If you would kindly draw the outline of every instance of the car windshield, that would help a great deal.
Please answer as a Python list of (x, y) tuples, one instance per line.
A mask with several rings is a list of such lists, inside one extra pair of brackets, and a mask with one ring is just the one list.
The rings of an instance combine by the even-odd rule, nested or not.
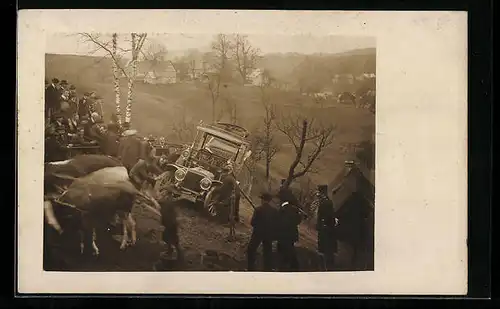
[(207, 139), (203, 148), (208, 151), (212, 153), (221, 154), (221, 152), (224, 153), (224, 157), (233, 157), (238, 151), (238, 146), (225, 140), (218, 138), (214, 136), (209, 136)]

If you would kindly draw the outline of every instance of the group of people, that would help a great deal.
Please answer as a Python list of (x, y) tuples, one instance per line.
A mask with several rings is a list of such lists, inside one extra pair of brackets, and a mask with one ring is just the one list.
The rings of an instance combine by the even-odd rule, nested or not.
[(154, 185), (155, 177), (162, 171), (159, 167), (165, 158), (156, 156), (151, 141), (152, 137), (141, 137), (138, 132), (130, 127), (130, 123), (121, 123), (116, 113), (111, 115), (109, 123), (105, 124), (102, 115), (102, 105), (101, 98), (94, 92), (86, 92), (79, 100), (75, 85), (71, 85), (66, 81), (53, 78), (50, 83), (45, 79), (45, 105), (46, 125), (45, 148), (46, 162), (65, 160), (69, 157), (64, 148), (69, 145), (78, 146), (94, 145), (98, 153), (109, 156), (118, 158), (128, 170), (132, 181), (139, 189), (146, 185)]
[(79, 99), (75, 86), (70, 84), (65, 80), (60, 80), (57, 78), (53, 78), (50, 83), (45, 79), (45, 118), (46, 122), (45, 131), (45, 157), (46, 161), (56, 161), (66, 159), (67, 154), (66, 151), (68, 145), (95, 145), (103, 139), (108, 131), (102, 120), (102, 105), (101, 98), (94, 93), (96, 92), (86, 93)]
[[(282, 271), (299, 271), (299, 263), (295, 247), (299, 239), (298, 227), (303, 218), (299, 203), (283, 179), (278, 193), (274, 195), (268, 192), (263, 192), (260, 196), (262, 204), (255, 209), (251, 222), (253, 230), (247, 249), (247, 269), (255, 272), (257, 251), (261, 244), (263, 248), (263, 265), (264, 271), (271, 271), (275, 269)], [(334, 265), (335, 255), (337, 248), (337, 243), (335, 235), (335, 228), (338, 224), (338, 219), (336, 218), (332, 201), (327, 197), (327, 185), (319, 185), (317, 192), (317, 197), (315, 201), (318, 205), (317, 227), (318, 233), (318, 250), (324, 258), (327, 269), (332, 269)], [(279, 266), (275, 268), (273, 255), (273, 242), (277, 242), (277, 251), (279, 259)], [(276, 196), (279, 200), (279, 206), (275, 207), (272, 202)]]

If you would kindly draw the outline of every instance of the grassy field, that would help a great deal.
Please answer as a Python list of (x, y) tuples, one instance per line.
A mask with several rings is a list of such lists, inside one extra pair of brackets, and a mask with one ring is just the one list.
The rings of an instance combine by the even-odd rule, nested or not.
[[(306, 116), (311, 119), (320, 120), (336, 126), (335, 141), (323, 154), (316, 164), (318, 173), (309, 175), (314, 183), (329, 183), (343, 167), (343, 161), (352, 155), (343, 151), (343, 145), (360, 142), (371, 137), (375, 128), (375, 117), (367, 110), (332, 103), (319, 106), (309, 98), (296, 93), (274, 91), (270, 97), (282, 114), (296, 113)], [(132, 126), (145, 135), (150, 134), (168, 136), (172, 133), (172, 127), (176, 125), (182, 117), (194, 125), (200, 121), (212, 122), (212, 105), (208, 88), (203, 84), (150, 85), (137, 82), (134, 87)], [(111, 75), (111, 67), (109, 61), (90, 57), (58, 55), (46, 55), (46, 77), (64, 79), (76, 85), (79, 93), (92, 90), (97, 92), (103, 98), (105, 119), (109, 119), (110, 114), (115, 111), (115, 98)], [(231, 257), (239, 261), (238, 268), (244, 256), (246, 240), (250, 232), (248, 222), (252, 213), (251, 207), (245, 202), (241, 208), (243, 221), (238, 231), (241, 239), (235, 243), (228, 244), (220, 237), (227, 234), (227, 228), (213, 225), (204, 219), (198, 218), (190, 212), (181, 213), (181, 225), (188, 228), (180, 233), (194, 256), (208, 250), (230, 253)], [(261, 127), (264, 113), (260, 99), (260, 92), (259, 88), (234, 85), (228, 85), (223, 91), (219, 107), (227, 101), (234, 103), (237, 109), (238, 123), (251, 131)], [(271, 166), (271, 176), (275, 181), (286, 174), (290, 163), (293, 159), (293, 149), (284, 136), (276, 134), (282, 147)], [(301, 226), (301, 239), (300, 246), (308, 250), (314, 250), (316, 233), (306, 226)], [(264, 187), (264, 173), (261, 166), (254, 176), (253, 197)], [(157, 228), (150, 220), (139, 215), (138, 226), (147, 226), (146, 230)], [(123, 112), (125, 107), (127, 89), (124, 81), (121, 86), (121, 99)], [(199, 225), (205, 226), (210, 235), (200, 235)], [(151, 245), (151, 256), (157, 256), (158, 245)], [(149, 267), (151, 263), (142, 261), (148, 266), (135, 266), (135, 270)], [(141, 241), (140, 245), (148, 247), (148, 242)], [(148, 233), (142, 230), (141, 234)]]

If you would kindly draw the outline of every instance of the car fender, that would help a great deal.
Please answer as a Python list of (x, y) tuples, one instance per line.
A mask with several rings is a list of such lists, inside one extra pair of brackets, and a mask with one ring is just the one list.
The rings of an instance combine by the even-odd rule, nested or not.
[(170, 163), (166, 165), (165, 170), (166, 171), (175, 171), (184, 167), (181, 166), (176, 164)]
[(216, 180), (212, 180), (212, 187), (218, 186), (222, 185), (222, 181)]

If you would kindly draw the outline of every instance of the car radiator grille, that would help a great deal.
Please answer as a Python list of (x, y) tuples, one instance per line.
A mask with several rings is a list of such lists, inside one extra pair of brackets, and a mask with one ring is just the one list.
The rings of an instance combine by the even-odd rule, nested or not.
[(200, 186), (200, 182), (204, 177), (204, 176), (188, 171), (182, 183), (182, 186), (187, 189), (198, 192), (202, 191), (201, 190)]

